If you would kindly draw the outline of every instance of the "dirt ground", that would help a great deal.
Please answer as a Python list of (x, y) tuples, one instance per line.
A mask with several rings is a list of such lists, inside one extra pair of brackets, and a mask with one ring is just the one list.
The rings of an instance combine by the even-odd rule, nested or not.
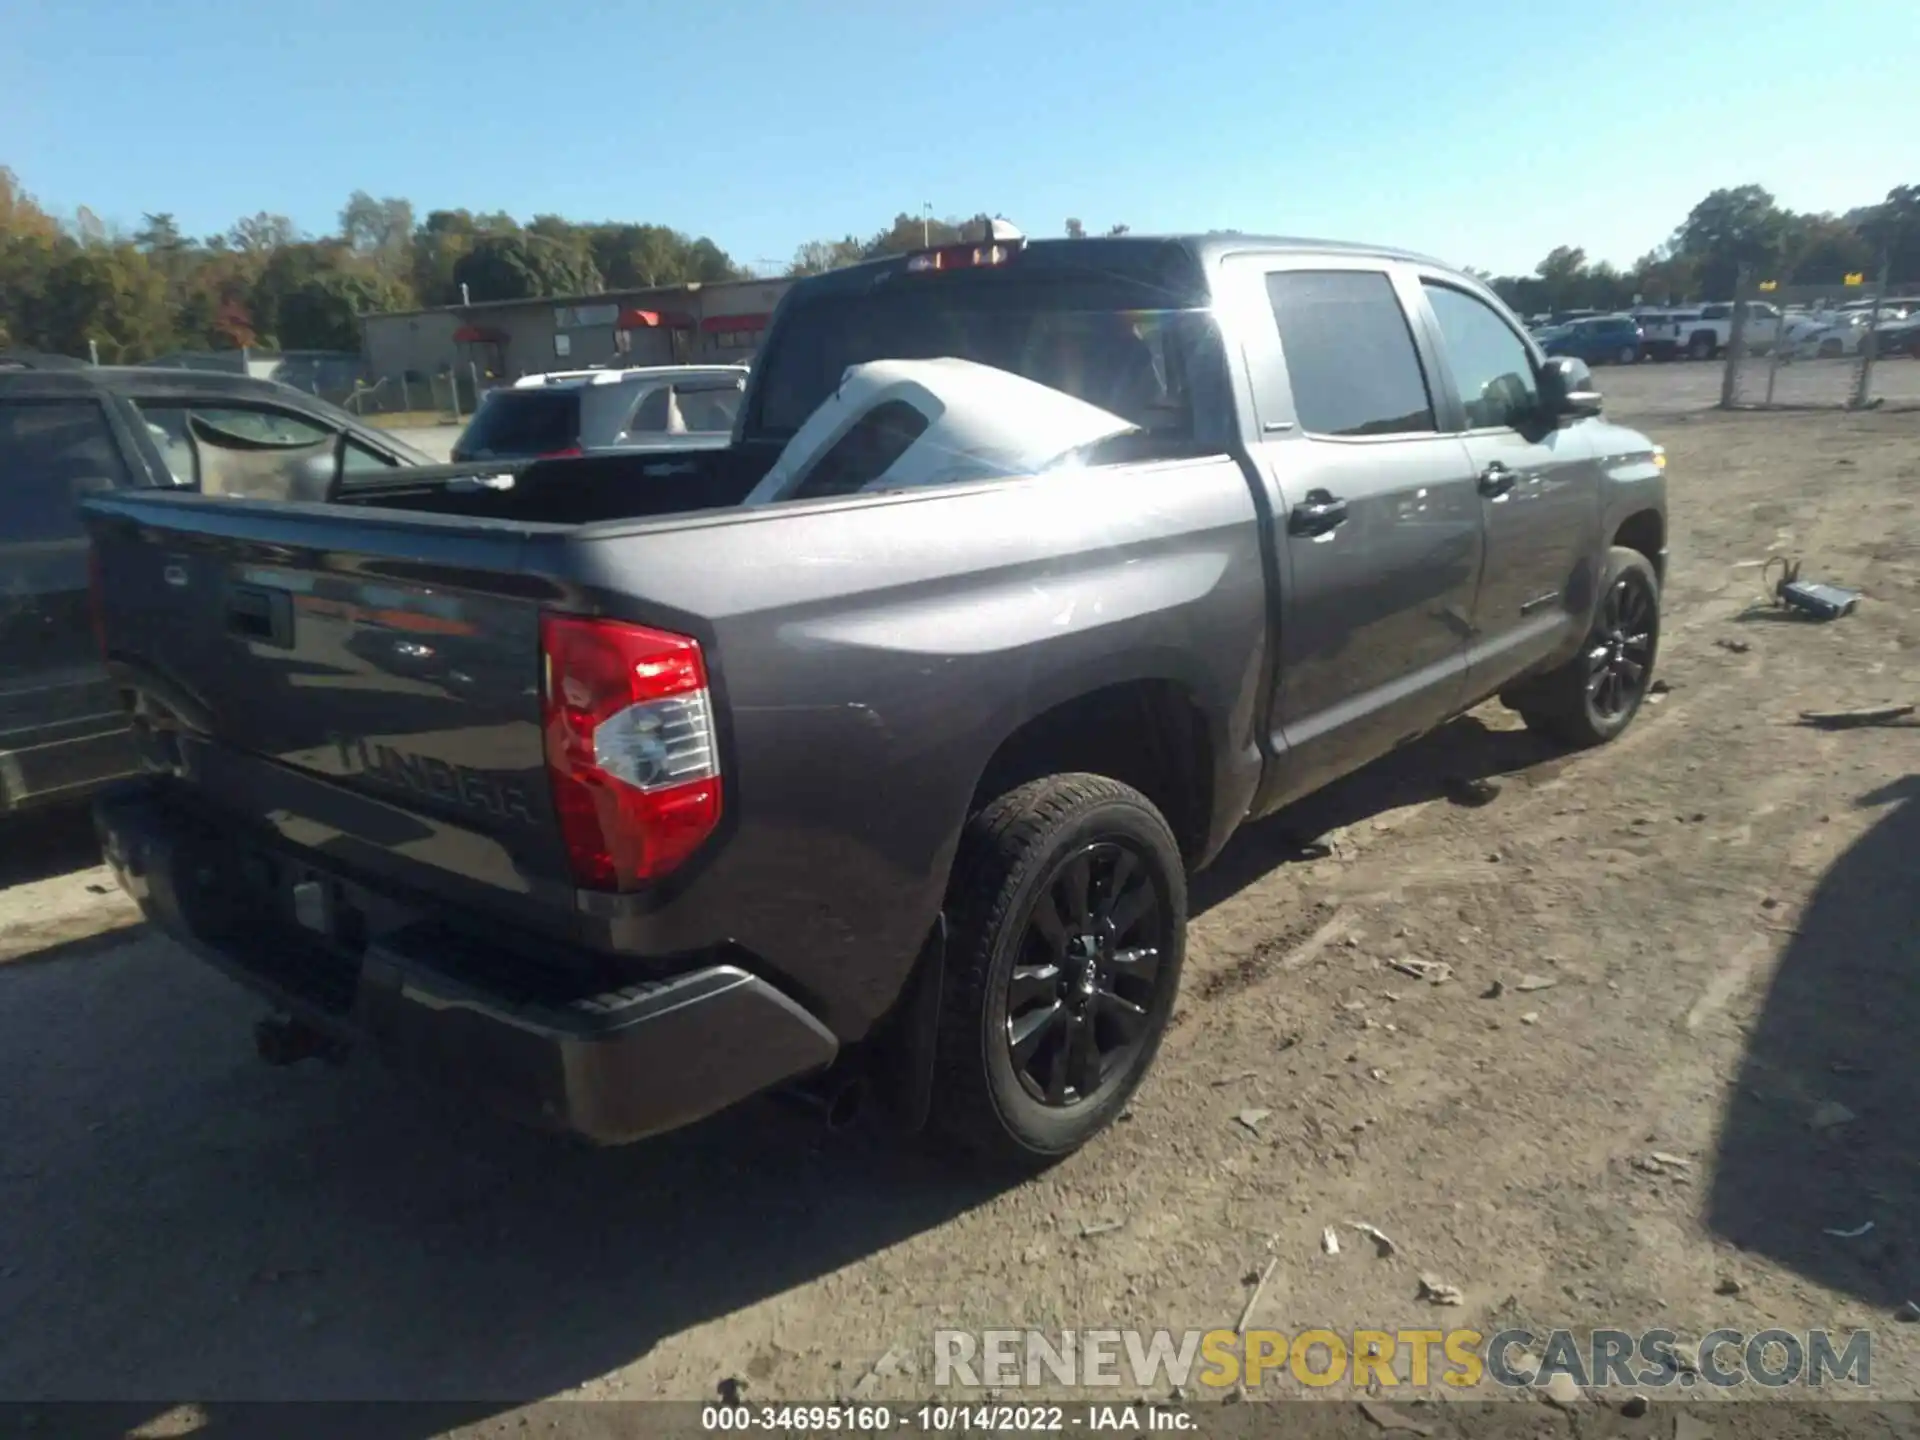
[[(1175, 1029), (1126, 1124), (1041, 1179), (999, 1190), (872, 1137), (824, 1134), (765, 1104), (645, 1146), (599, 1154), (515, 1130), (362, 1064), (270, 1070), (252, 1058), (254, 1001), (137, 926), (70, 820), (6, 832), (0, 938), (0, 1396), (43, 1399), (448, 1399), (484, 1429), (539, 1397), (711, 1399), (729, 1381), (755, 1400), (846, 1395), (889, 1350), (921, 1358), (863, 1386), (877, 1397), (925, 1397), (929, 1333), (940, 1326), (1234, 1327), (1252, 1292), (1247, 1277), (1275, 1263), (1249, 1323), (1288, 1330), (1468, 1326), (1873, 1328), (1875, 1389), (1920, 1398), (1919, 1328), (1893, 1323), (1920, 1288), (1920, 1095), (1908, 1041), (1920, 1020), (1920, 728), (1808, 728), (1797, 713), (1920, 698), (1920, 414), (1704, 414), (1646, 420), (1671, 454), (1673, 553), (1660, 672), (1669, 685), (1616, 746), (1571, 758), (1548, 752), (1492, 706), (1247, 834), (1197, 884), (1191, 958)], [(1864, 590), (1858, 613), (1826, 626), (1751, 610), (1769, 554), (1804, 555), (1808, 574)], [(1399, 1242), (1388, 1259), (1347, 1231), (1340, 1255), (1322, 1253), (1324, 1227), (1371, 1221)], [(1460, 1287), (1464, 1304), (1444, 1312), (1415, 1298), (1422, 1272)], [(1393, 968), (1404, 959), (1444, 963), (1453, 978), (1431, 984)], [(1483, 806), (1450, 799), (1463, 777), (1500, 787)]]

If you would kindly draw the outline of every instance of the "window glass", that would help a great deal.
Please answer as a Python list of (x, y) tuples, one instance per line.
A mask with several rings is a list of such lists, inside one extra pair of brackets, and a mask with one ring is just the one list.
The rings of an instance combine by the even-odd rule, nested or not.
[(485, 459), (547, 454), (580, 444), (580, 395), (573, 388), (547, 389), (498, 389), (488, 393), (454, 449), (462, 457)]
[(662, 385), (643, 396), (636, 406), (627, 429), (628, 433), (665, 433), (669, 429), (670, 411), (670, 388)]
[(743, 382), (736, 380), (683, 381), (674, 386), (675, 400), (687, 431), (692, 433), (731, 432), (742, 396)]
[(346, 477), (361, 474), (383, 474), (397, 467), (395, 461), (348, 436), (345, 442), (342, 461), (342, 472)]
[(337, 468), (338, 432), (318, 422), (290, 412), (268, 408), (250, 409), (188, 406), (163, 401), (136, 403), (136, 408), (163, 455), (176, 483), (198, 486), (202, 493), (287, 500), (319, 500), (330, 490)]
[(1280, 271), (1267, 276), (1268, 293), (1279, 329), (1299, 423), (1310, 434), (1350, 437), (1433, 432), (1437, 428), (1430, 396), (1406, 318), (1388, 276), (1380, 271)]
[(1425, 291), (1434, 310), (1448, 359), (1465, 408), (1468, 428), (1522, 427), (1540, 411), (1539, 391), (1531, 357), (1522, 341), (1492, 308), (1474, 296), (1445, 285), (1424, 282)]
[(26, 543), (73, 539), (85, 533), (76, 505), (87, 495), (127, 484), (127, 471), (99, 403), (92, 401), (0, 403), (0, 541)]
[(851, 494), (881, 477), (929, 426), (928, 418), (915, 407), (898, 400), (882, 403), (862, 417), (817, 462), (792, 493), (794, 500)]

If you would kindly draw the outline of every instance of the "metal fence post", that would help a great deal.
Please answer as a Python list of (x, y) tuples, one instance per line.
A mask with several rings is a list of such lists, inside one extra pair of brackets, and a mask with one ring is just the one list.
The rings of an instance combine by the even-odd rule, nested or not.
[(1750, 267), (1743, 264), (1738, 267), (1735, 281), (1727, 352), (1723, 375), (1720, 409), (1734, 408), (1737, 399), (1738, 373), (1745, 346), (1746, 296), (1750, 279)]
[(405, 372), (403, 371), (400, 376), (403, 399), (402, 412), (410, 412), (412, 408), (411, 404), (409, 383)]
[(1849, 408), (1857, 409), (1864, 408), (1870, 403), (1872, 374), (1877, 356), (1879, 316), (1890, 283), (1892, 246), (1888, 244), (1883, 250), (1875, 294), (1867, 319), (1867, 332), (1862, 341), (1861, 360), (1857, 373), (1854, 391), (1849, 403)]

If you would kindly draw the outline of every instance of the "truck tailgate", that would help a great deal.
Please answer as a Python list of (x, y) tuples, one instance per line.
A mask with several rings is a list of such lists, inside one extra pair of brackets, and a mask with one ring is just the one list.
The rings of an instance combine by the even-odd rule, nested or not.
[(266, 819), (287, 839), (355, 867), (448, 892), (447, 881), (490, 895), (551, 903), (572, 890), (545, 766), (541, 697), (540, 606), (563, 593), (541, 566), (565, 528), (170, 495), (104, 498), (87, 506), (98, 571), (95, 584), (112, 674), (137, 705), (136, 731), (151, 758), (185, 776), (215, 809)]

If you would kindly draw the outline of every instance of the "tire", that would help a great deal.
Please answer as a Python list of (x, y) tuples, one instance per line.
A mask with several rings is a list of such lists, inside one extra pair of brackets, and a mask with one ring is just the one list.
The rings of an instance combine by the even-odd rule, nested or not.
[(1607, 743), (1625, 731), (1646, 698), (1657, 658), (1660, 622), (1659, 581), (1646, 555), (1617, 545), (1610, 550), (1594, 623), (1579, 652), (1559, 667), (1525, 686), (1511, 702), (1529, 729), (1571, 748), (1588, 748)]
[(1713, 335), (1707, 333), (1698, 333), (1690, 339), (1687, 348), (1688, 357), (1697, 361), (1711, 360), (1714, 356), (1717, 348)]
[[(970, 820), (962, 836), (947, 899), (950, 933), (937, 1038), (931, 1129), (993, 1164), (1031, 1171), (1073, 1153), (1116, 1119), (1152, 1064), (1173, 1007), (1184, 957), (1187, 904), (1185, 869), (1174, 836), (1160, 812), (1139, 792), (1107, 777), (1063, 773), (1027, 783), (995, 799)], [(1076, 892), (1089, 923), (1049, 925), (1073, 909)], [(1103, 915), (1122, 924), (1086, 944)], [(1089, 1041), (1097, 1061), (1085, 1063)]]
[(1617, 357), (1619, 364), (1630, 365), (1636, 363), (1639, 357), (1638, 347), (1628, 346), (1623, 346)]

